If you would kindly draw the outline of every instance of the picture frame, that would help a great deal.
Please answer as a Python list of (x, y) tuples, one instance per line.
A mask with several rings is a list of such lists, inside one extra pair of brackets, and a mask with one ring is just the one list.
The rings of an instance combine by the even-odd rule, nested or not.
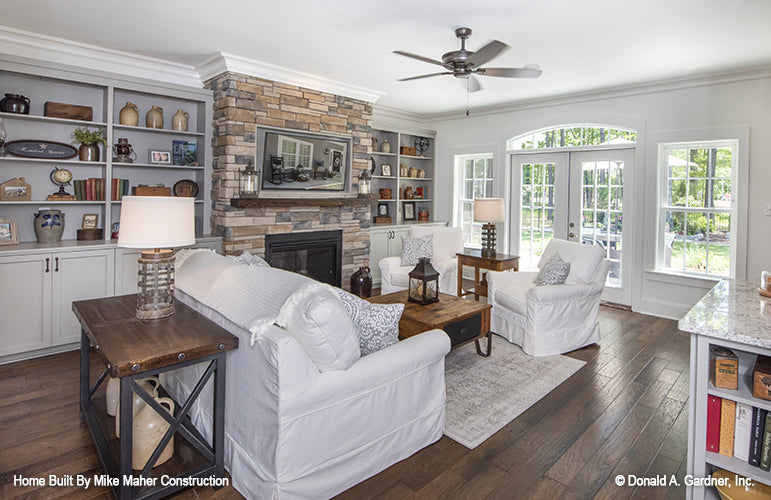
[(416, 221), (415, 202), (403, 202), (403, 221)]
[(99, 214), (84, 214), (82, 220), (82, 225), (81, 229), (98, 229), (98, 222)]
[(197, 145), (196, 141), (172, 140), (172, 162), (174, 165), (185, 166), (196, 166), (199, 164), (197, 160)]
[(389, 164), (382, 164), (381, 167), (381, 175), (384, 176), (392, 176), (391, 169), (391, 165)]
[(17, 223), (15, 218), (0, 218), (0, 245), (11, 245), (19, 243), (19, 239)]
[(377, 208), (377, 215), (378, 217), (383, 216), (389, 216), (389, 204), (387, 203), (378, 203)]
[(172, 156), (170, 151), (150, 150), (149, 153), (149, 163), (154, 164), (171, 164)]
[(31, 201), (31, 186), (24, 181), (24, 177), (20, 177), (18, 178), (14, 178), (0, 184), (0, 201)]

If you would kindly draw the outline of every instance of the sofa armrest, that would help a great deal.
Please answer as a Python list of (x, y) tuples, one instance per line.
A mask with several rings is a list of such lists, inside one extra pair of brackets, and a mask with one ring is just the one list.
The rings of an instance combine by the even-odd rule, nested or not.
[(538, 303), (555, 302), (565, 300), (577, 301), (585, 299), (598, 299), (603, 290), (604, 286), (594, 283), (586, 284), (571, 284), (565, 285), (535, 286), (528, 291), (528, 301), (533, 300)]
[(487, 274), (488, 287), (490, 290), (499, 289), (509, 285), (518, 285), (533, 284), (539, 272), (522, 272), (510, 271), (506, 272), (492, 271), (488, 271)]
[(388, 276), (392, 273), (394, 269), (401, 267), (401, 262), (402, 260), (400, 256), (393, 256), (384, 258), (379, 261), (378, 265), (381, 271), (383, 277)]

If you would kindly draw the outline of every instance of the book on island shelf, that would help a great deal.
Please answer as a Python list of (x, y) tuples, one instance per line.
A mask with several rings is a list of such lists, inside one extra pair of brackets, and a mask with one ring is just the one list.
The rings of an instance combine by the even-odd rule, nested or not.
[(737, 403), (736, 408), (736, 414), (734, 434), (734, 447), (733, 454), (735, 458), (747, 462), (749, 458), (750, 441), (752, 422), (752, 406), (742, 403)]
[(734, 441), (734, 430), (736, 415), (736, 402), (723, 398), (721, 402), (720, 427), (719, 449), (719, 453), (728, 457), (733, 457)]
[(713, 395), (708, 395), (707, 416), (706, 445), (707, 451), (718, 453), (719, 449), (720, 437), (721, 402), (721, 398)]
[(759, 467), (762, 448), (767, 410), (753, 407), (749, 454), (748, 463), (753, 466)]

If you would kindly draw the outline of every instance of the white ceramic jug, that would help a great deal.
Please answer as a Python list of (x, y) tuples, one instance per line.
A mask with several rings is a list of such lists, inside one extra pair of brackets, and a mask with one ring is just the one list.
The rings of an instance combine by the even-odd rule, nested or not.
[[(132, 456), (132, 468), (136, 470), (143, 469), (148, 460), (170, 426), (168, 422), (146, 403), (135, 415), (133, 425)], [(173, 456), (174, 448), (174, 437), (172, 436), (167, 445), (153, 466), (156, 467), (164, 463)], [(172, 415), (174, 411), (174, 402), (169, 398), (155, 398), (154, 399)]]
[[(154, 376), (138, 380), (137, 383), (140, 387), (147, 391), (152, 397), (157, 397), (158, 393), (158, 388), (160, 385), (158, 377)], [(120, 390), (119, 379), (114, 379), (118, 381), (118, 390), (117, 399), (115, 405), (115, 431), (116, 437), (120, 438)], [(133, 412), (134, 419), (142, 408), (147, 406), (147, 405), (138, 394), (134, 391)], [(108, 401), (108, 413), (109, 411), (109, 399)]]

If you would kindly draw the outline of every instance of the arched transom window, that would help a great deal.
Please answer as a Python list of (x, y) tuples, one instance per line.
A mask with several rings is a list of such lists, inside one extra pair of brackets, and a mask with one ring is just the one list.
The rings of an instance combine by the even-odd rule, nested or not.
[(507, 143), (507, 149), (511, 151), (520, 150), (563, 148), (612, 145), (633, 144), (638, 140), (636, 131), (620, 128), (614, 128), (598, 125), (564, 125), (566, 126), (555, 127), (532, 131), (520, 136), (510, 139)]

